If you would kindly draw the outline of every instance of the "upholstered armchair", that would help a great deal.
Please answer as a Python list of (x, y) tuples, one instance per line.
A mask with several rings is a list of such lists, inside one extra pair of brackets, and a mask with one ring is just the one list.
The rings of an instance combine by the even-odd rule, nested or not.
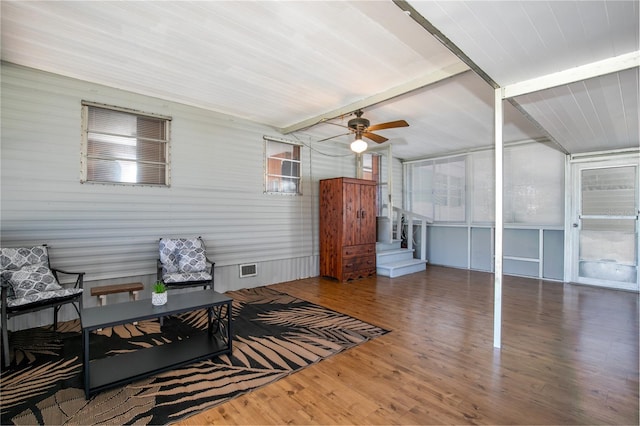
[(168, 289), (201, 286), (205, 289), (208, 287), (214, 289), (214, 269), (215, 263), (207, 257), (205, 244), (201, 237), (195, 238), (161, 238), (159, 242), (159, 255), (157, 271), (157, 280), (162, 282), (166, 285)]
[[(4, 366), (8, 366), (11, 361), (9, 348), (8, 329), (8, 319), (15, 316), (50, 308), (53, 308), (53, 328), (57, 331), (58, 313), (63, 305), (71, 303), (77, 311), (79, 318), (81, 313), (84, 272), (72, 272), (51, 268), (47, 245), (23, 248), (0, 248), (1, 306), (2, 344), (3, 348)], [(74, 287), (64, 287), (59, 283), (58, 274), (67, 274), (76, 276)]]

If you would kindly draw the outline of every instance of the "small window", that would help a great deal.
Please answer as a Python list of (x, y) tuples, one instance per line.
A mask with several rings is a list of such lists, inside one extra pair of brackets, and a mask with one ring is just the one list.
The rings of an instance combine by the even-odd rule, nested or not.
[(169, 148), (170, 118), (119, 108), (83, 102), (83, 132), (81, 182), (157, 185), (169, 186)]
[(265, 193), (275, 193), (300, 195), (300, 145), (277, 141), (265, 138)]

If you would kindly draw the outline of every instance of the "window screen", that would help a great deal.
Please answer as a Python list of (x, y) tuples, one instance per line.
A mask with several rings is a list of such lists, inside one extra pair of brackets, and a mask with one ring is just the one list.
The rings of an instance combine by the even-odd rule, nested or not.
[(465, 157), (450, 158), (435, 160), (426, 160), (414, 163), (408, 165), (407, 183), (408, 183), (407, 193), (411, 211), (432, 218), (436, 221), (447, 222), (464, 222), (466, 217), (465, 202), (466, 180), (466, 164)]
[(300, 146), (283, 142), (275, 141), (265, 138), (265, 193), (271, 193), (294, 194), (300, 194)]
[[(493, 223), (495, 219), (495, 153), (492, 149), (455, 157), (417, 161), (405, 164), (405, 188), (408, 208), (412, 211), (445, 222), (464, 222), (468, 214), (472, 223)], [(531, 143), (504, 148), (504, 222), (510, 224), (549, 225), (562, 226), (564, 219), (564, 173), (565, 155), (547, 144), (541, 143)], [(590, 206), (612, 206), (612, 201), (596, 197), (591, 194), (585, 202)], [(619, 192), (624, 190), (615, 181), (628, 171), (621, 170), (608, 178)], [(588, 182), (602, 182), (602, 176), (597, 179), (587, 175)], [(465, 207), (466, 191), (472, 206)], [(470, 184), (468, 189), (464, 183), (468, 180)], [(623, 211), (623, 207), (615, 206), (618, 210)]]
[(637, 179), (635, 175), (635, 167), (631, 166), (619, 167), (592, 169), (583, 170), (581, 174), (582, 180), (582, 189), (581, 193), (582, 205), (581, 214), (586, 215), (629, 216), (635, 216), (636, 206), (635, 194), (636, 192), (635, 183)]
[(82, 182), (91, 182), (158, 185), (169, 185), (168, 147), (169, 143), (170, 118), (150, 115), (122, 109), (83, 103), (83, 141), (82, 164)]

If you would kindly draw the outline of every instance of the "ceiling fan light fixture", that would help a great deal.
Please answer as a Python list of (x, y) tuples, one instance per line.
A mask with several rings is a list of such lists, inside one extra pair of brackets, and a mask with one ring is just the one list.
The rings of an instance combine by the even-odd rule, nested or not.
[(356, 153), (361, 153), (365, 151), (368, 147), (368, 144), (360, 138), (358, 138), (353, 142), (352, 142), (350, 146), (351, 150), (355, 152)]

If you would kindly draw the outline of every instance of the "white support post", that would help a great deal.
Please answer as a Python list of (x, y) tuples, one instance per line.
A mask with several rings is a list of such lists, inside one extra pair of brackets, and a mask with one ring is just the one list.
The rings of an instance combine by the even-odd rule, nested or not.
[(495, 113), (495, 204), (495, 260), (494, 283), (494, 348), (501, 348), (502, 296), (503, 260), (503, 135), (503, 105), (502, 88), (497, 88), (494, 93)]
[(355, 154), (356, 172), (356, 178), (358, 179), (362, 179), (363, 175), (363, 158), (362, 153), (357, 153)]
[[(387, 206), (388, 204), (387, 212), (387, 216), (390, 224), (388, 233), (387, 237), (389, 242), (393, 242), (393, 233), (392, 231), (393, 223), (393, 166), (392, 145), (389, 144), (386, 155), (387, 167), (387, 189), (388, 195)], [(381, 160), (385, 157), (381, 157), (380, 160)], [(379, 166), (382, 166), (381, 162)]]
[(539, 266), (538, 275), (539, 279), (544, 277), (544, 229), (540, 227), (539, 232), (539, 239), (538, 243), (539, 249), (538, 258), (539, 262), (538, 264)]
[(422, 261), (426, 261), (426, 257), (427, 237), (427, 224), (426, 222), (423, 218), (421, 221), (421, 254), (420, 258)]

